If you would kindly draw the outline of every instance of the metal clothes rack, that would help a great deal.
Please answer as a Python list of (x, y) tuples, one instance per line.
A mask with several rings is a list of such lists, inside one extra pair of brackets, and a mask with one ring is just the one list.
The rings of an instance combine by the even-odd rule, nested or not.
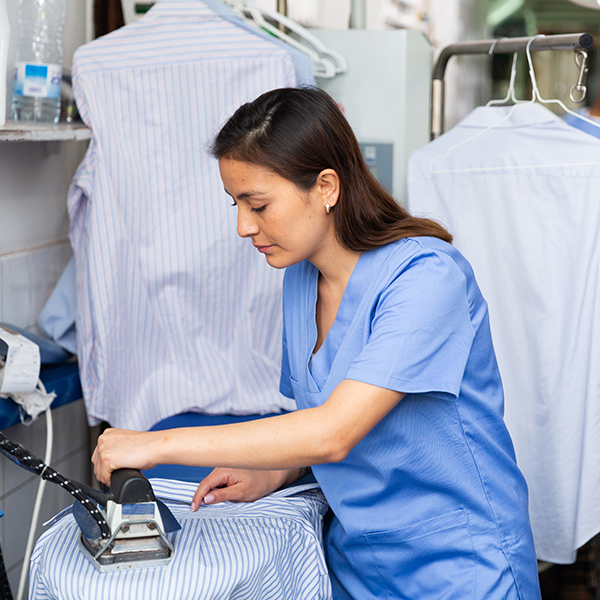
[[(448, 45), (442, 49), (435, 63), (432, 78), (432, 100), (431, 139), (435, 139), (443, 133), (444, 119), (444, 76), (446, 67), (450, 58), (455, 55), (502, 54), (512, 54), (516, 52), (525, 52), (529, 43), (530, 52), (549, 50), (573, 50), (577, 52), (584, 52), (594, 46), (593, 36), (588, 33), (571, 34), (552, 35), (537, 37), (501, 38), (493, 40), (470, 41)], [(585, 65), (583, 60), (580, 73), (584, 72)]]

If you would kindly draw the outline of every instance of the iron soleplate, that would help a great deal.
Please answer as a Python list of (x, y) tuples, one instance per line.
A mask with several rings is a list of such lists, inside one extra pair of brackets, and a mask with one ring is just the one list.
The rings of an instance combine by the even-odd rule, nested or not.
[(172, 560), (173, 548), (158, 536), (118, 539), (108, 542), (100, 539), (90, 540), (81, 534), (78, 537), (79, 545), (87, 559), (91, 562), (98, 571), (105, 572), (125, 571), (133, 569), (158, 567), (167, 565)]

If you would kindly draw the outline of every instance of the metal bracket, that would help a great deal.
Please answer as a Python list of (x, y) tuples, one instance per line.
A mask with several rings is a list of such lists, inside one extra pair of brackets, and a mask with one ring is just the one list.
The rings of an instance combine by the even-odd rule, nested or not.
[[(588, 71), (587, 62), (588, 55), (586, 51), (581, 49), (575, 49), (575, 62), (579, 70), (579, 74), (577, 83), (571, 86), (569, 95), (571, 100), (576, 103), (580, 103), (583, 102), (586, 96), (587, 90), (585, 83)], [(574, 91), (580, 92), (581, 96), (579, 99), (575, 98)]]

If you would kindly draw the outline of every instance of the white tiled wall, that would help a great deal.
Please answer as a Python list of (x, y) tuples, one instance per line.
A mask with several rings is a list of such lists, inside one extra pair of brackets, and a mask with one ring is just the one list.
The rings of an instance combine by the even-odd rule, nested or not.
[(39, 248), (35, 248), (24, 251), (0, 255), (0, 321), (8, 323), (26, 329), (34, 327), (40, 312), (72, 254), (71, 247), (68, 241), (64, 240)]

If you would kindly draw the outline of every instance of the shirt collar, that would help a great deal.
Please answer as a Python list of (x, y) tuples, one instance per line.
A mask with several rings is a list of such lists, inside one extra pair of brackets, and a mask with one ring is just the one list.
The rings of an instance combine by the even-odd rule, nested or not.
[(513, 106), (501, 106), (479, 107), (473, 110), (469, 115), (459, 122), (457, 126), (461, 127), (482, 128), (488, 127), (493, 125), (498, 128), (512, 128), (561, 121), (557, 116), (544, 106), (538, 103), (524, 103)]
[(198, 17), (211, 19), (217, 17), (230, 17), (236, 14), (230, 8), (218, 0), (160, 0), (153, 5), (148, 14), (154, 16), (165, 16), (182, 15), (188, 17)]

